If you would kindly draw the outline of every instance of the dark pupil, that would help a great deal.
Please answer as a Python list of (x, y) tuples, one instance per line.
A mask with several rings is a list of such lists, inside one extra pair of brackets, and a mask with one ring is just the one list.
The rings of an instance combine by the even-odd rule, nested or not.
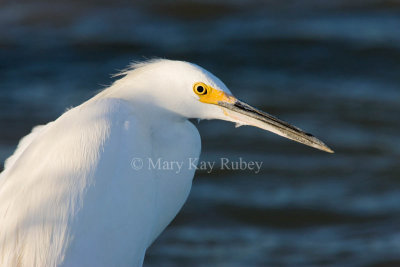
[(200, 93), (200, 94), (204, 92), (204, 90), (205, 90), (203, 86), (198, 86), (197, 89), (198, 93)]

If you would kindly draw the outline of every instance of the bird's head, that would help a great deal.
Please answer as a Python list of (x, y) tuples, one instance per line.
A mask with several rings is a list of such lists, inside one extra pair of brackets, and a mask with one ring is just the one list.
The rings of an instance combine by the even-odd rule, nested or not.
[(113, 86), (121, 97), (130, 101), (135, 105), (143, 107), (144, 112), (150, 112), (157, 108), (161, 109), (185, 118), (210, 119), (217, 119), (229, 121), (242, 125), (248, 125), (260, 128), (309, 146), (328, 152), (334, 153), (329, 147), (312, 135), (273, 116), (257, 109), (235, 98), (222, 81), (206, 70), (194, 64), (186, 62), (158, 59), (132, 65), (128, 70), (121, 73), (125, 77), (117, 81)]

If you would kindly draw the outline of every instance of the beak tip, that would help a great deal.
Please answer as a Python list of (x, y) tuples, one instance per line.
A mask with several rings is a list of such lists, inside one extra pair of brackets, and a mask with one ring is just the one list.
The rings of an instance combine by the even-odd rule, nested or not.
[(326, 145), (324, 143), (322, 146), (316, 147), (319, 149), (328, 153), (334, 154), (336, 152), (334, 151)]
[(311, 135), (313, 143), (314, 144), (307, 144), (322, 151), (333, 154), (335, 152), (323, 142), (315, 137)]
[(336, 152), (334, 151), (328, 147), (326, 147), (325, 151), (329, 153), (333, 154)]

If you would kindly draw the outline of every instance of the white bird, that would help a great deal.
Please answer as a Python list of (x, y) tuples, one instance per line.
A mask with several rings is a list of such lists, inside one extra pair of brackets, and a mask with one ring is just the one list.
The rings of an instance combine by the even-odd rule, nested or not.
[[(316, 138), (268, 114), (258, 110), (236, 99), (221, 81), (203, 68), (191, 63), (167, 60), (153, 60), (135, 64), (120, 74), (121, 78), (106, 89), (84, 103), (67, 111), (57, 119), (43, 126), (36, 126), (31, 133), (22, 139), (13, 155), (5, 161), (5, 170), (0, 174), (0, 267), (23, 266), (97, 266), (142, 266), (146, 250), (177, 214), (189, 194), (195, 169), (185, 167), (178, 173), (146, 166), (146, 159), (186, 162), (188, 158), (199, 158), (201, 143), (198, 131), (188, 118), (219, 119), (258, 127), (307, 145), (329, 152), (334, 152)], [(132, 159), (140, 160), (131, 164)]]

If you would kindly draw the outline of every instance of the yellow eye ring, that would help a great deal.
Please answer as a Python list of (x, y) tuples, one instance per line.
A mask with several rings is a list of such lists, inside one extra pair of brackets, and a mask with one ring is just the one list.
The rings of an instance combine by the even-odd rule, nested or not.
[(194, 83), (193, 89), (196, 94), (200, 96), (201, 96), (205, 95), (209, 93), (209, 88), (206, 84), (199, 82), (195, 84)]

